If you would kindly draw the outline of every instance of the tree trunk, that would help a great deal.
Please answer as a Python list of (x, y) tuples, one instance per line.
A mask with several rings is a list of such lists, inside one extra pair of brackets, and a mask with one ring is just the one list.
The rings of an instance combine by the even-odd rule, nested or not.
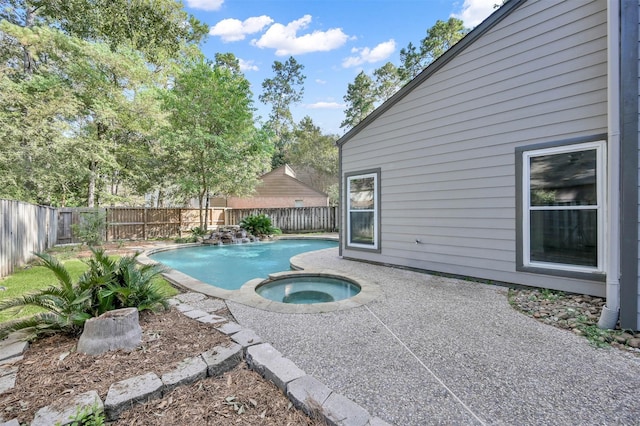
[(203, 211), (204, 197), (204, 193), (202, 192), (200, 193), (199, 194), (199, 201), (198, 199), (199, 205), (199, 225), (202, 229), (203, 223), (204, 213)]
[(157, 202), (156, 207), (161, 208), (159, 207), (164, 207), (164, 193), (163, 189), (159, 189), (158, 192), (157, 198)]
[[(27, 47), (23, 46), (23, 64), (25, 73), (32, 76), (35, 69), (35, 62), (29, 51), (28, 51)], [(31, 28), (34, 26), (35, 18), (35, 9), (32, 10), (27, 4), (26, 10), (25, 25), (26, 28)]]
[(208, 221), (209, 211), (210, 201), (209, 192), (207, 191), (205, 195), (206, 198), (205, 203), (205, 214), (204, 218), (205, 218), (203, 227), (201, 227), (202, 230), (206, 230), (208, 227)]
[(90, 175), (89, 176), (88, 194), (87, 201), (87, 207), (94, 208), (95, 206), (96, 185), (97, 175), (97, 161), (91, 160), (89, 164)]

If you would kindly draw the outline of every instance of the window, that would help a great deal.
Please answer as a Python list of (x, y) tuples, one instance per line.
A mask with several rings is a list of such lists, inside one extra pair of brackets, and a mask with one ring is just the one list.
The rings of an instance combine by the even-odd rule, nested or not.
[(299, 208), (304, 207), (304, 201), (302, 200), (295, 200), (294, 205), (294, 207)]
[(378, 198), (379, 171), (347, 176), (346, 180), (347, 230), (347, 247), (376, 250), (379, 250), (379, 225)]
[(534, 150), (519, 150), (521, 154), (522, 179), (521, 194), (522, 209), (521, 232), (522, 256), (521, 263), (524, 268), (539, 268), (580, 273), (602, 273), (604, 269), (604, 184), (605, 146), (603, 140), (578, 144), (557, 146)]

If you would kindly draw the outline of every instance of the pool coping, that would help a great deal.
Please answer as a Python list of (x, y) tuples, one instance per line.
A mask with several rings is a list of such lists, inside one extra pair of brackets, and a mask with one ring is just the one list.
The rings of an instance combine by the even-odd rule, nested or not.
[[(189, 244), (176, 244), (153, 248), (138, 255), (137, 260), (140, 264), (151, 265), (161, 265), (164, 269), (162, 276), (175, 286), (214, 297), (231, 301), (266, 311), (288, 314), (323, 313), (350, 309), (362, 306), (376, 299), (382, 295), (382, 291), (378, 285), (353, 275), (326, 269), (305, 269), (300, 266), (298, 258), (311, 252), (302, 253), (291, 258), (289, 262), (292, 270), (273, 273), (265, 278), (255, 278), (246, 282), (237, 290), (227, 290), (205, 283), (186, 274), (168, 267), (150, 258), (149, 255), (163, 251), (192, 247), (199, 247), (203, 243), (193, 243)], [(360, 293), (350, 298), (338, 301), (312, 304), (290, 304), (268, 300), (257, 293), (254, 289), (266, 280), (301, 275), (311, 275), (341, 278), (356, 283), (360, 288)], [(288, 237), (284, 236), (276, 239), (320, 239), (336, 241), (336, 238), (305, 236)], [(335, 250), (335, 248), (328, 248), (314, 251)]]

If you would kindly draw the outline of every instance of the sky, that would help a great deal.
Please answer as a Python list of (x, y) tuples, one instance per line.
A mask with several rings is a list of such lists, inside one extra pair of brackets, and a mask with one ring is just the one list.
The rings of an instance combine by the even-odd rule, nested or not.
[(373, 71), (388, 62), (400, 66), (399, 51), (411, 42), (417, 46), (426, 35), (426, 31), (438, 20), (446, 20), (453, 16), (462, 20), (467, 28), (473, 28), (495, 11), (494, 5), (501, 0), (184, 0), (185, 10), (209, 26), (209, 34), (200, 47), (206, 57), (213, 60), (216, 53), (232, 53), (239, 59), (242, 71), (251, 84), (257, 116), (266, 121), (271, 107), (258, 101), (264, 79), (274, 77), (272, 66), (275, 61), (286, 62), (291, 55), (305, 68), (301, 72), (306, 76), (303, 101), (292, 107), (291, 111), (296, 122), (308, 115), (325, 134), (342, 135), (345, 130), (340, 128), (346, 107), (344, 99), (348, 86), (362, 70), (371, 76)]

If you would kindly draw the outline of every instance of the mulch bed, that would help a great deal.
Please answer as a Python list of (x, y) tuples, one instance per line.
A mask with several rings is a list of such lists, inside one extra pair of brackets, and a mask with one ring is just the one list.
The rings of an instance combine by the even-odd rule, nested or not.
[[(63, 397), (94, 390), (105, 400), (110, 384), (152, 371), (159, 376), (173, 369), (185, 358), (193, 357), (216, 346), (230, 344), (230, 339), (209, 324), (202, 324), (172, 309), (157, 313), (141, 312), (140, 323), (143, 332), (142, 345), (134, 351), (112, 351), (95, 357), (75, 352), (77, 337), (57, 335), (41, 339), (31, 344), (19, 366), (16, 387), (0, 396), (0, 418), (9, 419), (16, 418), (22, 423), (31, 422), (37, 410)], [(276, 387), (242, 365), (220, 378), (208, 378), (192, 385), (178, 388), (161, 400), (155, 400), (126, 412), (116, 424), (129, 425), (223, 424), (282, 425), (319, 425), (291, 406), (289, 401)]]

